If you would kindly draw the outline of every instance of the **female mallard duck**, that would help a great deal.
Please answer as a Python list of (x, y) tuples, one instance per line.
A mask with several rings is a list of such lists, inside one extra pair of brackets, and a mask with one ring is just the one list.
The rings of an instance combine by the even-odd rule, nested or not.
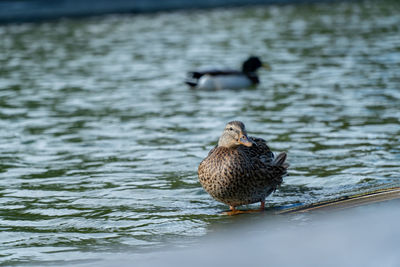
[(265, 140), (255, 137), (248, 137), (244, 124), (239, 121), (231, 121), (226, 126), (219, 140), (218, 145), (211, 150), (208, 155), (200, 164), (198, 170), (199, 180), (203, 187), (213, 198), (230, 206), (232, 215), (239, 212), (234, 207), (254, 203), (261, 202), (260, 210), (264, 210), (265, 198), (273, 192), (282, 182), (282, 178), (286, 175), (289, 164), (285, 162), (287, 156), (285, 152), (280, 153), (275, 159)]
[(192, 88), (213, 90), (226, 89), (240, 89), (245, 88), (259, 84), (259, 79), (256, 71), (261, 67), (269, 69), (269, 66), (261, 63), (261, 60), (257, 57), (251, 56), (243, 63), (241, 71), (235, 70), (220, 70), (216, 69), (214, 70), (192, 71), (188, 73), (188, 76), (185, 82), (187, 84)]

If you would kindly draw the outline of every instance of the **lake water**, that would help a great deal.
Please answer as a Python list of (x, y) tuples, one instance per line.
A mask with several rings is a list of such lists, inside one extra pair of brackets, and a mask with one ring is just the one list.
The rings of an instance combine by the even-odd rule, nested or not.
[[(266, 6), (138, 15), (108, 16), (76, 20), (63, 20), (38, 24), (0, 25), (0, 265), (73, 263), (98, 259), (120, 251), (139, 253), (172, 245), (184, 246), (238, 219), (246, 221), (246, 216), (229, 217), (220, 214), (228, 207), (211, 198), (201, 187), (197, 179), (197, 166), (215, 144), (226, 122), (235, 119), (245, 122), (249, 134), (265, 138), (275, 152), (287, 151), (291, 169), (281, 188), (266, 200), (269, 208), (308, 203), (400, 183), (400, 3), (387, 0), (327, 4)], [(185, 72), (198, 67), (217, 66), (237, 67), (251, 54), (259, 56), (271, 65), (272, 71), (259, 71), (261, 83), (256, 89), (233, 91), (192, 91), (184, 85)]]

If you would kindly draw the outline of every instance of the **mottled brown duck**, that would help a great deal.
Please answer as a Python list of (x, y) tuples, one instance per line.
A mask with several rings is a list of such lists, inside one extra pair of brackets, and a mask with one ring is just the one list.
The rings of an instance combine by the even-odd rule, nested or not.
[(245, 126), (241, 121), (231, 121), (226, 126), (216, 146), (210, 151), (208, 155), (200, 164), (198, 170), (199, 181), (205, 190), (215, 199), (230, 206), (231, 212), (227, 214), (234, 214), (243, 212), (236, 209), (237, 206), (261, 202), (260, 211), (264, 210), (265, 198), (273, 192), (282, 182), (283, 177), (287, 174), (287, 169), (289, 165), (286, 161), (287, 154), (283, 152), (276, 157), (263, 139), (255, 137), (248, 137)]

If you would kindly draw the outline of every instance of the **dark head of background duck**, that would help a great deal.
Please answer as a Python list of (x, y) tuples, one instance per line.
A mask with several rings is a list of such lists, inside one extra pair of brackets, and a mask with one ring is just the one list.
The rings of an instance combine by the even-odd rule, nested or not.
[(249, 73), (253, 73), (257, 71), (261, 66), (262, 68), (262, 63), (260, 59), (258, 57), (252, 56), (251, 56), (243, 63), (242, 68), (242, 72), (247, 74)]

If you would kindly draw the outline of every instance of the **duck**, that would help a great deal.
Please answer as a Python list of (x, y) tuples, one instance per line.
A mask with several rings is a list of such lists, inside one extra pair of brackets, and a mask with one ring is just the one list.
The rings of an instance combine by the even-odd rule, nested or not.
[(219, 138), (217, 145), (209, 151), (207, 157), (202, 160), (198, 168), (198, 175), (199, 181), (206, 192), (216, 200), (230, 206), (230, 210), (227, 214), (232, 215), (247, 212), (236, 209), (237, 206), (250, 204), (260, 202), (260, 208), (256, 210), (249, 210), (249, 212), (258, 211), (263, 211), (265, 208), (265, 199), (272, 193), (282, 184), (283, 177), (287, 175), (287, 170), (290, 165), (286, 162), (287, 156), (287, 152), (282, 152), (275, 157), (274, 153), (270, 149), (265, 140), (261, 138), (248, 136), (244, 123), (240, 121), (230, 121), (226, 125), (221, 136)]
[(191, 71), (187, 73), (187, 77), (185, 83), (194, 89), (216, 90), (227, 89), (240, 89), (252, 87), (258, 85), (260, 82), (259, 78), (257, 74), (257, 70), (262, 67), (270, 71), (269, 65), (261, 62), (260, 58), (255, 56), (250, 56), (247, 60), (243, 62), (241, 70), (221, 69), (208, 69), (195, 71)]

